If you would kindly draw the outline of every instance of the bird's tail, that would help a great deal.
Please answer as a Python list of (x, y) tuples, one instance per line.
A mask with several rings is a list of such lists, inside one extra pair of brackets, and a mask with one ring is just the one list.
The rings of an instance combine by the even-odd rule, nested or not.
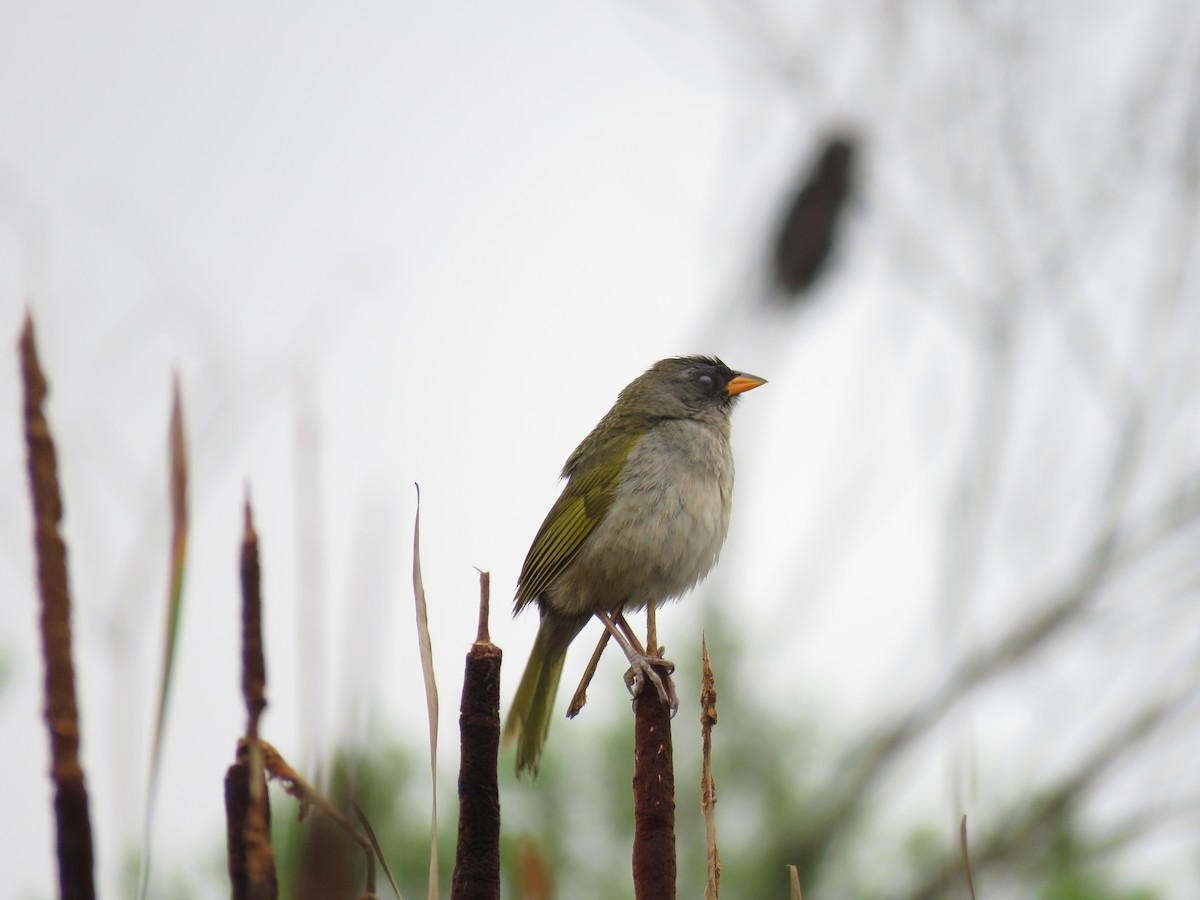
[(566, 616), (543, 610), (540, 627), (506, 721), (503, 736), (504, 746), (517, 741), (516, 774), (528, 771), (536, 778), (548, 731), (553, 707), (562, 673), (567, 650), (571, 642), (591, 616)]

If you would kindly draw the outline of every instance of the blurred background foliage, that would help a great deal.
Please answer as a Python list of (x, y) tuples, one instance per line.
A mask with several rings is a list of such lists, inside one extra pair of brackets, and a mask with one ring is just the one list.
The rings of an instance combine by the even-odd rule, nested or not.
[[(735, 898), (786, 896), (786, 865), (798, 864), (807, 877), (806, 896), (915, 898), (968, 897), (961, 859), (944, 846), (944, 824), (912, 820), (874, 837), (854, 822), (871, 817), (869, 796), (857, 797), (846, 821), (823, 824), (822, 809), (839, 795), (839, 785), (819, 780), (840, 752), (842, 737), (825, 734), (799, 711), (778, 709), (750, 678), (735, 675), (718, 681), (720, 719), (713, 742), (724, 895)], [(628, 859), (632, 842), (632, 735), (628, 713), (621, 705), (607, 705), (576, 722), (554, 725), (553, 746), (537, 782), (516, 782), (509, 769), (511, 752), (502, 759), (502, 858), (506, 897), (537, 899), (551, 896), (622, 900), (633, 895)], [(1168, 895), (1147, 879), (1120, 875), (1071, 808), (1044, 813), (1000, 854), (987, 858), (984, 874), (1008, 895), (1057, 900), (1151, 900)], [(428, 855), (426, 764), (411, 742), (383, 741), (376, 748), (338, 754), (328, 775), (329, 795), (346, 807), (353, 798), (370, 818), (405, 896), (423, 896)], [(359, 848), (318, 814), (298, 823), (291, 798), (274, 793), (274, 828), (283, 897), (356, 899), (361, 892), (363, 868)], [(680, 897), (702, 897), (705, 883), (704, 827), (699, 806), (698, 704), (686, 700), (674, 721)], [(455, 841), (454, 797), (443, 796), (439, 849), (442, 884), (449, 884)], [(714, 658), (731, 660), (747, 653), (718, 609), (713, 609)], [(676, 675), (681, 686), (698, 685), (698, 666), (683, 664)], [(864, 870), (851, 860), (876, 854), (880, 863)], [(1038, 798), (1029, 797), (1018, 808), (1037, 806)]]

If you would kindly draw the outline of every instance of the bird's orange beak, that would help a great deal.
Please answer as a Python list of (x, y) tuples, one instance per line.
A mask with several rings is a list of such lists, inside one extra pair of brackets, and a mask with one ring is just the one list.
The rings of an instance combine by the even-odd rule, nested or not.
[(765, 379), (742, 373), (738, 373), (728, 384), (726, 389), (729, 396), (733, 396), (752, 389), (767, 383)]

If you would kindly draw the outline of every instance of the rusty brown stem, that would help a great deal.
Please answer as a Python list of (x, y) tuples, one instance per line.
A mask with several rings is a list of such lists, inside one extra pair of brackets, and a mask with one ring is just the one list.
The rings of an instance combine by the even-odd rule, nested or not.
[[(633, 877), (636, 899), (641, 900), (673, 900), (676, 895), (676, 858), (674, 824), (675, 805), (672, 738), (670, 728), (671, 710), (654, 689), (645, 689), (634, 702), (635, 720), (635, 769), (633, 779), (635, 814), (635, 830), (633, 850)], [(659, 676), (665, 680), (670, 676), (664, 667), (656, 666)]]
[(58, 528), (63, 510), (58, 480), (55, 448), (43, 408), (48, 389), (38, 361), (32, 319), (27, 311), (19, 343), (24, 387), (24, 420), (34, 524), (34, 541), (41, 606), (40, 622), (44, 668), (44, 713), (49, 735), (56, 824), (60, 896), (66, 900), (89, 900), (95, 896), (93, 843), (85, 778), (79, 757), (80, 731), (73, 664), (66, 548)]
[(244, 507), (244, 532), (242, 544), (240, 569), (243, 599), (242, 620), (243, 656), (242, 689), (248, 715), (246, 737), (257, 738), (259, 719), (267, 704), (265, 693), (266, 678), (262, 631), (261, 574), (258, 550), (258, 539), (253, 524), (253, 516), (248, 486)]
[(460, 735), (461, 747), (458, 792), (460, 807), (456, 853), (451, 892), (451, 900), (500, 900), (500, 809), (497, 774), (498, 756), (501, 732), (499, 710), (502, 651), (487, 639), (486, 621), (490, 580), (487, 572), (481, 572), (480, 637), (467, 654), (460, 713)]

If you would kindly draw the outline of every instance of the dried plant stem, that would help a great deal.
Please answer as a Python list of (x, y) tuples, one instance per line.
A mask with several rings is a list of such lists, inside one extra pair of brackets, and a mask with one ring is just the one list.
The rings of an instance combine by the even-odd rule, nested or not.
[(791, 900), (802, 900), (802, 897), (797, 867), (794, 865), (788, 865), (790, 888), (790, 896)]
[[(635, 722), (635, 769), (633, 779), (635, 815), (635, 830), (633, 850), (633, 877), (636, 899), (641, 900), (672, 900), (676, 895), (676, 861), (674, 823), (675, 804), (674, 793), (673, 752), (670, 728), (671, 708), (654, 690), (645, 690), (634, 700)], [(669, 677), (665, 667), (656, 667), (661, 678)]]
[(451, 900), (500, 900), (500, 811), (497, 768), (501, 732), (499, 710), (502, 651), (488, 640), (489, 574), (480, 572), (480, 618), (477, 638), (467, 655), (460, 713), (461, 758), (458, 782), (460, 807), (457, 845), (451, 892)]
[(413, 559), (413, 580), (418, 638), (427, 702), (430, 754), (432, 808), (431, 819), (431, 843), (428, 894), (429, 900), (438, 900), (439, 894), (438, 876), (437, 809), (437, 748), (439, 709), (438, 693), (432, 658), (432, 647), (428, 621), (428, 612), (420, 562), (420, 491), (417, 485), (417, 509), (414, 522)]
[(250, 767), (247, 760), (236, 762), (227, 769), (225, 780), (226, 830), (227, 848), (227, 865), (230, 881), (232, 900), (247, 900), (250, 896), (245, 834), (250, 800)]
[(960, 833), (960, 843), (963, 865), (968, 889), (971, 900), (975, 900), (976, 896), (973, 881), (972, 870), (969, 849), (967, 823), (967, 817), (965, 813), (961, 818)]
[(300, 819), (304, 818), (311, 808), (315, 808), (345, 831), (363, 850), (367, 868), (365, 897), (374, 897), (376, 892), (375, 853), (371, 839), (356, 828), (351, 820), (302, 778), (286, 761), (272, 745), (260, 740), (245, 740), (239, 743), (239, 759), (252, 758), (256, 752), (260, 753), (265, 773), (272, 779), (282, 782), (286, 791), (297, 800), (300, 806)]
[(278, 887), (273, 850), (270, 839), (270, 810), (265, 778), (266, 762), (258, 737), (259, 719), (267, 704), (265, 693), (266, 676), (262, 634), (261, 596), (261, 572), (248, 488), (244, 506), (244, 529), (240, 562), (242, 589), (242, 692), (247, 711), (246, 737), (239, 747), (239, 760), (226, 774), (226, 791), (228, 862), (234, 899), (277, 898)]
[(157, 712), (155, 718), (143, 822), (143, 848), (139, 896), (144, 899), (148, 893), (156, 796), (161, 762), (162, 745), (182, 607), (184, 567), (187, 552), (189, 524), (188, 501), (188, 471), (184, 422), (179, 378), (177, 372), (173, 379), (172, 401), (169, 429), (169, 492), (172, 529), (170, 549), (162, 670), (159, 684)]
[(257, 739), (259, 719), (267, 704), (265, 693), (266, 676), (262, 632), (261, 573), (258, 552), (258, 541), (254, 526), (248, 487), (244, 504), (244, 532), (242, 545), (240, 570), (243, 594), (242, 647), (243, 653), (242, 688), (248, 716), (246, 738)]
[(270, 828), (271, 813), (268, 798), (262, 749), (257, 739), (248, 742), (248, 801), (242, 835), (245, 848), (248, 897), (252, 900), (278, 897), (278, 887), (273, 848), (271, 843)]
[(720, 858), (717, 842), (715, 813), (716, 797), (715, 781), (712, 771), (711, 753), (712, 749), (712, 730), (717, 722), (717, 716), (715, 679), (705, 639), (702, 635), (702, 675), (700, 696), (702, 741), (701, 806), (705, 822), (707, 871), (705, 900), (717, 900), (720, 892), (721, 871)]
[(44, 713), (50, 739), (51, 777), (54, 784), (60, 895), (65, 900), (89, 900), (95, 896), (93, 847), (87, 790), (79, 755), (80, 732), (71, 647), (70, 606), (65, 544), (57, 527), (63, 513), (58, 481), (56, 451), (42, 407), (48, 391), (37, 357), (32, 319), (27, 311), (19, 343), (24, 387), (24, 415), (30, 485), (34, 519), (34, 539), (41, 606), (41, 630), (44, 667)]
[(478, 570), (480, 575), (480, 586), (481, 596), (477, 629), (476, 644), (490, 644), (489, 620), (490, 614), (490, 572)]

